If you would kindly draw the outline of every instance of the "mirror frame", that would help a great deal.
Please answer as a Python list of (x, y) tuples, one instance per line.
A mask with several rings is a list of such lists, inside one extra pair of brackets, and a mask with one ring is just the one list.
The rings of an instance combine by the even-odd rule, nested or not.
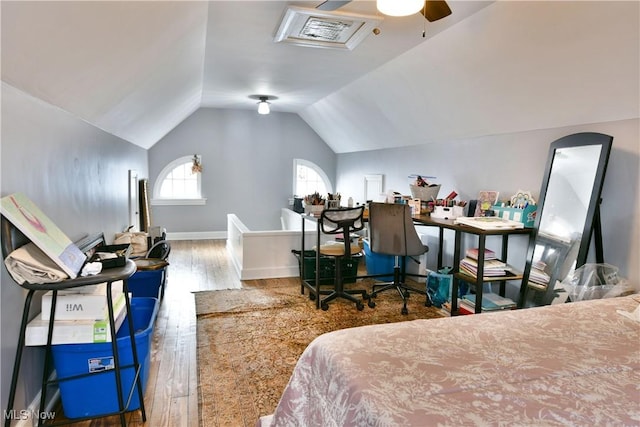
[[(538, 240), (538, 233), (541, 220), (544, 213), (544, 205), (555, 156), (557, 150), (573, 147), (592, 146), (597, 145), (601, 147), (596, 173), (587, 210), (581, 238), (576, 258), (576, 269), (586, 263), (591, 241), (595, 231), (597, 262), (603, 262), (599, 209), (603, 184), (612, 144), (613, 136), (598, 133), (586, 132), (568, 135), (551, 143), (546, 164), (538, 202), (538, 208), (532, 233), (529, 242), (518, 307), (523, 308), (527, 301), (529, 275), (533, 262), (534, 251)], [(542, 299), (542, 304), (546, 305), (551, 304), (554, 297), (556, 282), (565, 279), (557, 277), (558, 266), (554, 266), (553, 270), (550, 275), (550, 280), (545, 291)]]

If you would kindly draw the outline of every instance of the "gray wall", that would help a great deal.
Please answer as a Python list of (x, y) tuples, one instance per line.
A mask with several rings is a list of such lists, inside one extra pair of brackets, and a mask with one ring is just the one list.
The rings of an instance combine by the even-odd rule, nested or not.
[[(128, 225), (128, 169), (137, 170), (141, 178), (147, 176), (147, 156), (145, 150), (108, 134), (57, 108), (35, 99), (4, 83), (2, 87), (1, 174), (1, 196), (23, 191), (74, 241), (89, 233), (104, 232), (107, 239), (112, 239), (115, 232), (120, 231)], [(0, 397), (3, 410), (7, 402), (20, 321), (25, 294), (2, 267), (0, 293), (1, 314), (0, 363), (2, 388)], [(28, 347), (25, 352), (15, 407), (20, 410), (30, 403), (40, 388), (43, 351), (38, 347)], [(33, 303), (39, 313), (39, 298), (35, 298)]]
[[(629, 120), (484, 137), (464, 140), (448, 141), (405, 148), (345, 154), (338, 155), (337, 176), (337, 190), (346, 197), (351, 196), (357, 201), (362, 201), (364, 185), (363, 174), (384, 174), (384, 191), (393, 190), (410, 195), (408, 174), (424, 174), (436, 176), (436, 182), (442, 185), (440, 196), (444, 197), (454, 189), (459, 194), (458, 199), (467, 200), (475, 198), (480, 190), (499, 190), (502, 197), (509, 197), (519, 189), (530, 190), (536, 198), (539, 194), (550, 143), (563, 136), (579, 132), (599, 132), (615, 137), (602, 193), (603, 203), (601, 207), (605, 261), (619, 267), (622, 276), (628, 278), (640, 290), (640, 202), (639, 198), (640, 130), (640, 119)], [(515, 265), (524, 265), (526, 239), (509, 246)], [(436, 249), (429, 252), (428, 267), (435, 268)], [(453, 246), (452, 237), (447, 252), (452, 254)], [(430, 240), (430, 245), (438, 245), (435, 237)]]
[(179, 232), (226, 231), (226, 213), (235, 213), (252, 230), (280, 229), (279, 209), (285, 207), (292, 196), (294, 158), (304, 158), (317, 164), (326, 172), (335, 188), (335, 169), (336, 155), (298, 115), (289, 113), (273, 113), (262, 116), (253, 111), (225, 109), (201, 108), (150, 149), (149, 154), (150, 193), (160, 171), (170, 162), (182, 156), (200, 154), (203, 162), (202, 183), (202, 193), (208, 200), (205, 206), (152, 206), (152, 224), (165, 226), (168, 232)]

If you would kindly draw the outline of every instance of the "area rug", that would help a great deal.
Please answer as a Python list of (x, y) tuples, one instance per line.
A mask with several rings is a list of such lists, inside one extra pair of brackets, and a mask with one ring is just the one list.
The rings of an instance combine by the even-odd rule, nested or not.
[[(260, 416), (273, 413), (297, 361), (302, 352), (312, 340), (323, 333), (345, 328), (418, 319), (442, 317), (441, 310), (434, 307), (424, 307), (425, 297), (418, 294), (411, 295), (408, 305), (409, 315), (400, 314), (402, 302), (395, 289), (377, 295), (375, 308), (365, 307), (363, 311), (358, 311), (353, 303), (343, 300), (330, 302), (328, 311), (318, 310), (306, 291), (302, 296), (298, 279), (244, 281), (245, 289), (195, 292), (197, 324), (199, 413), (201, 426), (232, 427), (253, 427)], [(360, 281), (357, 287), (370, 289), (370, 282), (364, 286)]]

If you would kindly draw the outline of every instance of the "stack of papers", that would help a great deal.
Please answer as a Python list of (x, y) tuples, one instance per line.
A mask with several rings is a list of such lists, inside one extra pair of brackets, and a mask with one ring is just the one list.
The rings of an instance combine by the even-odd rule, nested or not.
[[(516, 307), (516, 305), (514, 301), (508, 298), (492, 293), (487, 293), (482, 295), (482, 311), (493, 311), (505, 309), (512, 309)], [(461, 303), (466, 303), (475, 309), (476, 295), (474, 294), (463, 295)]]
[(485, 230), (516, 229), (524, 228), (524, 223), (510, 220), (498, 217), (459, 217), (454, 220), (454, 224), (461, 224)]

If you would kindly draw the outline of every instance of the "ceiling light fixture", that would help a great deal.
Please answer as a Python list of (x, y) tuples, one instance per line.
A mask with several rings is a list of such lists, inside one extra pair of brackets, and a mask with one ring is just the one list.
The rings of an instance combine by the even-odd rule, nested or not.
[(266, 115), (270, 113), (270, 104), (269, 100), (274, 100), (278, 98), (274, 96), (264, 95), (250, 95), (249, 98), (260, 101), (257, 103), (258, 107), (258, 113), (262, 115)]
[(424, 6), (425, 0), (377, 0), (377, 8), (380, 13), (391, 16), (406, 16), (414, 14), (420, 11)]
[(260, 98), (260, 102), (258, 102), (258, 113), (264, 115), (269, 114), (270, 112), (269, 102), (267, 102), (268, 98), (268, 97), (265, 96)]

